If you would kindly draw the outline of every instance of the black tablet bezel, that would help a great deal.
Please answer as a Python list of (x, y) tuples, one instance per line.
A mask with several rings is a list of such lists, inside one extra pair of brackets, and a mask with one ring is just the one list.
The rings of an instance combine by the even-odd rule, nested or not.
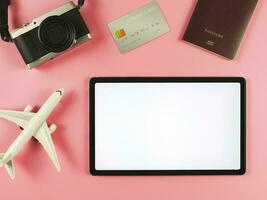
[[(90, 94), (89, 98), (90, 102), (90, 106), (89, 110), (90, 116), (90, 154), (90, 172), (92, 175), (105, 176), (130, 176), (153, 175), (241, 175), (245, 174), (246, 170), (246, 80), (241, 77), (95, 77), (90, 80)], [(241, 119), (240, 123), (241, 131), (240, 138), (241, 142), (240, 149), (240, 169), (236, 170), (224, 170), (226, 169), (220, 170), (99, 170), (95, 169), (95, 83), (141, 83), (149, 83), (182, 82), (199, 82), (206, 83), (204, 82), (221, 83), (240, 83), (241, 89), (241, 105), (240, 113)]]

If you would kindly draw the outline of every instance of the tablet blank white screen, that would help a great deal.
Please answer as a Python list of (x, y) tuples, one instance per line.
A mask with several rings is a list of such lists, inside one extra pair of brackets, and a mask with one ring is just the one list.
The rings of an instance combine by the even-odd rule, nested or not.
[(95, 166), (96, 170), (217, 170), (229, 170), (240, 169), (240, 91), (241, 87), (239, 83), (96, 83), (95, 88)]

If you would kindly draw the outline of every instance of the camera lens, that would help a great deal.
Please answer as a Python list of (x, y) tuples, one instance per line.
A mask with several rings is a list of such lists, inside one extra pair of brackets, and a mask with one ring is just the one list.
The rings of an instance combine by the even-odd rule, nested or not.
[(38, 36), (41, 43), (44, 47), (50, 51), (55, 52), (61, 52), (67, 49), (72, 45), (75, 38), (75, 27), (69, 22), (64, 20), (59, 16), (52, 16), (47, 18), (40, 24), (38, 32)]

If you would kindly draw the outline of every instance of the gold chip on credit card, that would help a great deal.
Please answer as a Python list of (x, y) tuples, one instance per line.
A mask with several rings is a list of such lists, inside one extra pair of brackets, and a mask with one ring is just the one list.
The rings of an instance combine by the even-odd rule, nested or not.
[(124, 29), (120, 29), (115, 32), (115, 33), (118, 39), (122, 38), (123, 37), (127, 34), (126, 33)]

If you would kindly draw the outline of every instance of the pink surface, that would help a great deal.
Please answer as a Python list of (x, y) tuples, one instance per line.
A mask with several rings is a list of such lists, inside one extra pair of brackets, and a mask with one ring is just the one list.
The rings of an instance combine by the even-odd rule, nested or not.
[[(267, 75), (266, 32), (267, 6), (264, 1), (260, 1), (236, 60), (229, 61), (190, 45), (180, 40), (190, 17), (196, 0), (158, 0), (171, 28), (171, 32), (164, 36), (144, 46), (124, 55), (120, 54), (107, 28), (107, 23), (116, 18), (148, 2), (144, 0), (130, 0), (126, 1), (112, 0), (89, 0), (81, 11), (94, 36), (92, 41), (44, 65), (36, 70), (29, 71), (25, 66), (17, 50), (14, 45), (1, 42), (0, 47), (0, 108), (22, 110), (26, 104), (41, 105), (52, 91), (64, 87), (66, 92), (62, 102), (49, 119), (49, 121), (58, 124), (59, 128), (53, 136), (62, 166), (62, 172), (58, 174), (42, 148), (36, 142), (30, 142), (20, 154), (15, 159), (16, 180), (12, 183), (4, 169), (0, 169), (0, 199), (38, 199), (42, 200), (53, 199), (129, 199), (166, 199), (171, 200), (184, 199), (223, 200), (228, 199), (257, 200), (266, 199), (267, 161), (267, 130), (266, 126), (267, 96)], [(94, 76), (244, 76), (247, 80), (247, 173), (243, 176), (197, 176), (147, 177), (94, 177), (88, 174), (88, 84), (88, 79)], [(24, 0), (13, 0), (14, 4), (11, 9), (12, 14), (17, 16), (11, 17), (12, 27), (20, 25), (66, 2), (63, 0), (40, 0), (36, 1)], [(0, 120), (0, 151), (4, 152), (12, 141), (20, 132), (19, 128), (5, 121)]]

